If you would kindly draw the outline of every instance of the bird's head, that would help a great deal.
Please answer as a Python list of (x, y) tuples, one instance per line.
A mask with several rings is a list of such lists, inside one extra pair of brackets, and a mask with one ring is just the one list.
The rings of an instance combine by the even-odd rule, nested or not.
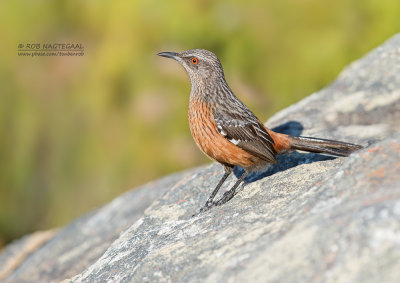
[(192, 86), (202, 82), (210, 81), (216, 79), (220, 79), (225, 80), (223, 71), (222, 66), (219, 60), (215, 54), (209, 51), (201, 49), (191, 49), (180, 53), (170, 52), (162, 52), (157, 54), (164, 57), (171, 58), (177, 61), (184, 67), (188, 74), (192, 82)]

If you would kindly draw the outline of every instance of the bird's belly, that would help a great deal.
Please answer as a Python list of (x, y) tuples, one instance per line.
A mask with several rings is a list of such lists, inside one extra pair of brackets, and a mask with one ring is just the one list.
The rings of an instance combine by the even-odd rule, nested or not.
[(247, 152), (230, 142), (217, 131), (217, 126), (210, 108), (206, 102), (192, 102), (191, 100), (189, 107), (189, 114), (188, 116), (191, 133), (198, 147), (211, 159), (226, 165), (238, 165), (244, 168), (252, 167), (261, 161), (260, 159)]

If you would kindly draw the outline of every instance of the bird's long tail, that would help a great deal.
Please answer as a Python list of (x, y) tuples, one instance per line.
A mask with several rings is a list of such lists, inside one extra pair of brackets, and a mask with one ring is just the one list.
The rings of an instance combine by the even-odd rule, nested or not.
[(333, 155), (338, 156), (348, 156), (353, 152), (362, 148), (364, 146), (344, 142), (331, 140), (300, 136), (298, 137), (289, 136), (291, 147), (291, 149), (299, 150), (316, 153), (324, 153)]

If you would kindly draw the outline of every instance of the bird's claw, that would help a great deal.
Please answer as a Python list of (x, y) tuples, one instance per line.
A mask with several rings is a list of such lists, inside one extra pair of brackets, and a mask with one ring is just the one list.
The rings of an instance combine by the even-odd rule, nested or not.
[(213, 207), (222, 205), (229, 201), (230, 200), (236, 195), (236, 191), (234, 190), (230, 190), (226, 192), (225, 192), (221, 198), (217, 201), (212, 201), (208, 200), (204, 206), (202, 207), (198, 213), (192, 215), (192, 217), (193, 217), (199, 214), (207, 211)]
[(218, 200), (215, 204), (215, 206), (219, 206), (224, 204), (230, 200), (236, 195), (236, 191), (234, 190), (230, 190), (226, 192), (225, 192), (221, 198), (221, 199)]
[(209, 201), (207, 201), (205, 205), (200, 209), (198, 213), (192, 215), (192, 217), (197, 216), (199, 214), (207, 211), (213, 207), (218, 205), (217, 202)]

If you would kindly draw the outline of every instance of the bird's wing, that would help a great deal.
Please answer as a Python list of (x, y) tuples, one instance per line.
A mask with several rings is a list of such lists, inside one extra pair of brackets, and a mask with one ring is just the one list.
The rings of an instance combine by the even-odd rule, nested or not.
[(274, 142), (273, 140), (262, 124), (253, 113), (247, 111), (243, 113), (238, 112), (234, 113), (226, 111), (217, 111), (214, 114), (214, 118), (216, 123), (218, 132), (229, 141), (247, 152), (259, 158), (268, 162), (277, 163), (275, 155), (277, 154), (273, 146)]

